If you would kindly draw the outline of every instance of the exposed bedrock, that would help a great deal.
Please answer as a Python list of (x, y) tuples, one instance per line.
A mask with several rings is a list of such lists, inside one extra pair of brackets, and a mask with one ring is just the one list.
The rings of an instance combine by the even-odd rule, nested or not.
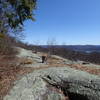
[[(14, 87), (11, 90), (8, 95), (4, 97), (4, 100), (100, 100), (100, 76), (93, 75), (86, 72), (81, 71), (66, 67), (58, 67), (60, 68), (55, 67), (53, 68), (48, 68), (35, 71), (34, 72), (21, 77), (21, 78), (14, 83)], [(69, 99), (67, 98), (68, 96), (69, 98)]]

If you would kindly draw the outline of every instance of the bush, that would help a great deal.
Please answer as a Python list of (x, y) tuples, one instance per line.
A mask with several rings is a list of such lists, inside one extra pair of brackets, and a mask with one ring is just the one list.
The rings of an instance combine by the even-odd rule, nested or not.
[(11, 37), (7, 35), (3, 36), (5, 37), (0, 37), (0, 55), (11, 55), (16, 53), (16, 52), (13, 48), (13, 44), (12, 37)]

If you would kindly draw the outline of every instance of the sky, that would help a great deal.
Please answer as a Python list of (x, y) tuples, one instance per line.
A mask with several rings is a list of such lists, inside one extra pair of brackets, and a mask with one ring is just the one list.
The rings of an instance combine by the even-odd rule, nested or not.
[(31, 44), (36, 44), (43, 45), (47, 44), (47, 41), (51, 39), (55, 39), (57, 44), (62, 45), (60, 44), (73, 45), (100, 45), (100, 0), (38, 0), (37, 4), (37, 8), (35, 12), (35, 16), (34, 16), (36, 20), (35, 22), (29, 21), (25, 21), (24, 26), (24, 32), (26, 37), (24, 41)]

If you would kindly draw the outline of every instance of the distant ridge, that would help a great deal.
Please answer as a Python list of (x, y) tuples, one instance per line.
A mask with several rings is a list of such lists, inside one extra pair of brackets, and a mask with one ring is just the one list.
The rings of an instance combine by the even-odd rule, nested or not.
[[(94, 52), (100, 52), (100, 45), (54, 45), (54, 47), (61, 48), (61, 47), (69, 49), (76, 51), (89, 53)], [(42, 47), (47, 48), (49, 46), (47, 45), (41, 45)]]

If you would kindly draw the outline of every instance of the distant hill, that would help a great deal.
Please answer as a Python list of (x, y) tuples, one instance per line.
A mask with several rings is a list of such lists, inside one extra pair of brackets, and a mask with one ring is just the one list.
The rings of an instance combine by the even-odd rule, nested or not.
[(71, 49), (76, 51), (89, 53), (94, 52), (100, 52), (100, 45), (69, 45), (67, 46), (62, 46), (65, 48)]
[[(95, 52), (100, 52), (100, 45), (55, 45), (55, 47), (59, 48), (63, 47), (64, 48), (70, 49), (76, 51), (88, 53)], [(47, 48), (48, 46), (47, 45), (43, 45), (42, 47)]]

